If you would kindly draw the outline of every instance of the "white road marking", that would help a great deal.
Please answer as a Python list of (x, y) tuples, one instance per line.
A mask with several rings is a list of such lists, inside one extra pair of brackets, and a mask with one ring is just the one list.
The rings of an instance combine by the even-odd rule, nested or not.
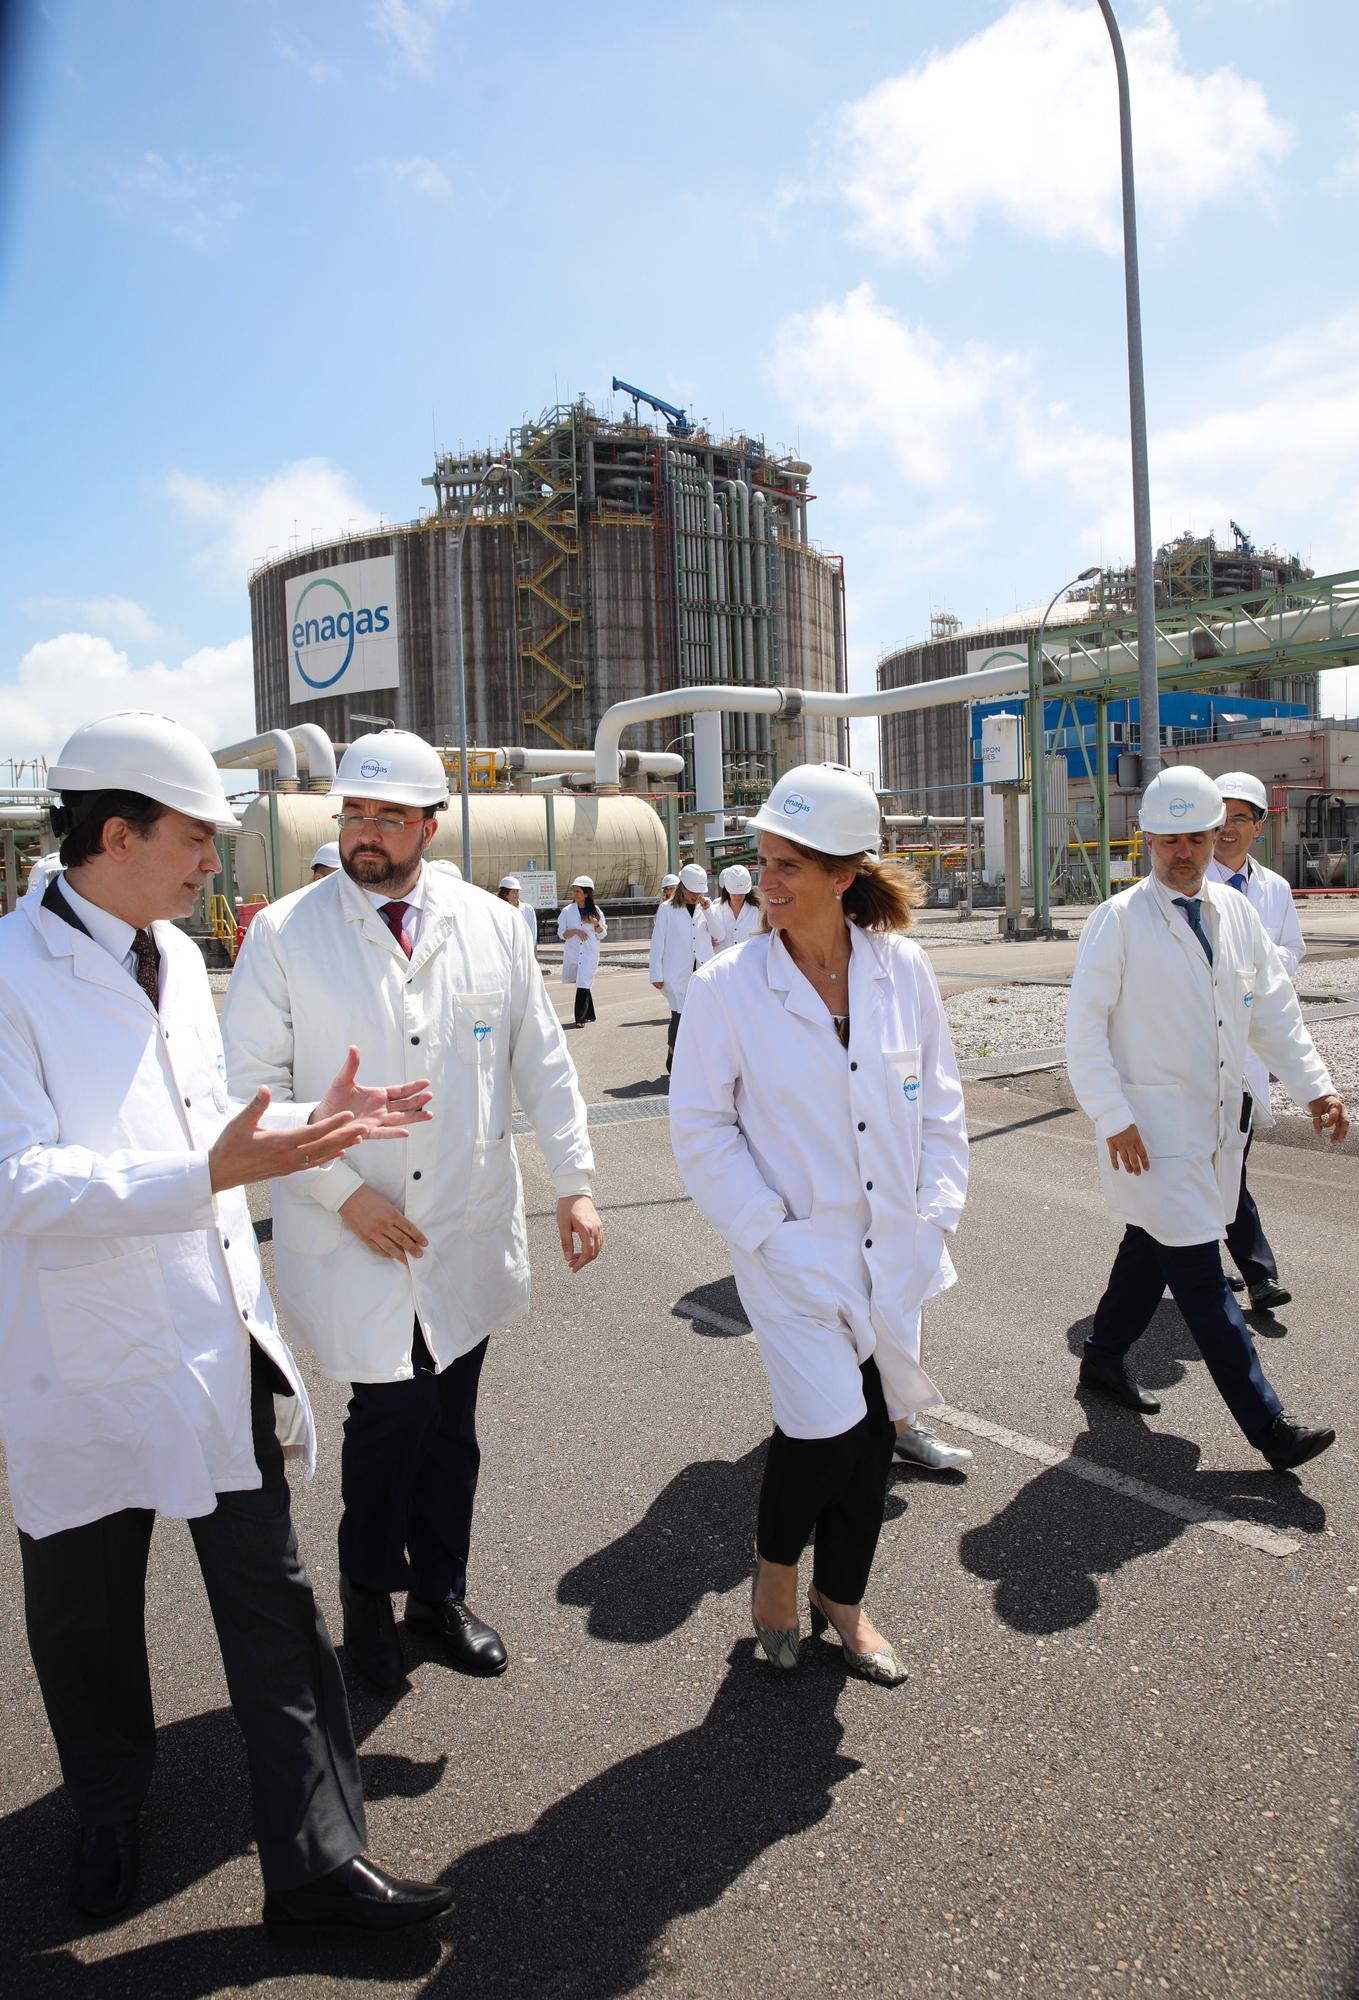
[(942, 1406), (929, 1414), (956, 1428), (996, 1444), (1016, 1454), (1200, 1526), (1253, 1549), (1277, 1558), (1297, 1553), (1300, 1543), (1271, 1529), (1229, 1517), (1186, 1498), (994, 1424), (967, 1411)]
[(747, 1323), (734, 1320), (705, 1306), (679, 1301), (672, 1308), (672, 1314), (682, 1319), (700, 1320), (712, 1325), (723, 1332), (749, 1342), (755, 1343), (755, 1335)]
[[(1274, 1557), (1286, 1557), (1299, 1551), (1300, 1543), (1266, 1527), (1239, 1520), (1131, 1476), (1108, 1469), (1092, 1461), (998, 1426), (972, 1413), (944, 1405), (930, 1412), (930, 1417), (995, 1444), (1018, 1455), (1136, 1501)], [(756, 1337), (747, 1325), (702, 1305), (679, 1301), (671, 1309), (674, 1316), (709, 1323), (722, 1332), (753, 1343)]]

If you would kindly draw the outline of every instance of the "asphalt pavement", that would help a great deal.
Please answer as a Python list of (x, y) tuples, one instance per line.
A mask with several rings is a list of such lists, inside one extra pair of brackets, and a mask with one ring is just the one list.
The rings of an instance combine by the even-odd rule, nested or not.
[[(576, 1278), (563, 1269), (537, 1145), (521, 1140), (535, 1281), (532, 1318), (493, 1339), (481, 1389), (483, 1467), (468, 1600), (506, 1636), (510, 1671), (494, 1683), (462, 1678), (409, 1640), (410, 1688), (391, 1703), (354, 1689), (374, 1854), (392, 1868), (452, 1883), (451, 1914), (423, 1937), (283, 1949), (263, 1938), (243, 1759), (187, 1530), (162, 1521), (153, 1538), (146, 1616), (160, 1730), (159, 1765), (144, 1819), (142, 1892), (125, 1921), (86, 1936), (62, 1894), (73, 1832), (24, 1639), (17, 1543), (0, 1535), (0, 1570), (13, 1610), (3, 1632), (0, 1991), (70, 2000), (237, 1995), (426, 1995), (458, 2000), (839, 1995), (1203, 1996), (1203, 2000), (1351, 2000), (1358, 1966), (1354, 1871), (1356, 1345), (1353, 1276), (1359, 1159), (1315, 1148), (1256, 1147), (1250, 1179), (1296, 1303), (1257, 1324), (1264, 1363), (1291, 1412), (1336, 1424), (1340, 1443), (1299, 1477), (1272, 1475), (1234, 1429), (1174, 1308), (1165, 1303), (1135, 1355), (1138, 1377), (1164, 1394), (1163, 1414), (1147, 1421), (1076, 1393), (1076, 1353), (1117, 1241), (1099, 1198), (1089, 1126), (1041, 1085), (968, 1087), (974, 1179), (956, 1256), (961, 1283), (927, 1312), (925, 1362), (948, 1398), (947, 1435), (975, 1449), (969, 1475), (896, 1475), (869, 1603), (910, 1669), (891, 1692), (845, 1678), (834, 1642), (809, 1642), (803, 1673), (781, 1680), (754, 1657), (748, 1606), (755, 1502), (768, 1423), (767, 1391), (720, 1240), (688, 1203), (669, 1152), (663, 1090), (665, 1007), (639, 970), (607, 970), (597, 986), (598, 1025), (568, 1034), (591, 1108), (606, 1252)], [(334, 1556), (343, 1393), (310, 1370), (322, 1444), (316, 1483), (294, 1488), (298, 1535), (333, 1632), (340, 1631)]]

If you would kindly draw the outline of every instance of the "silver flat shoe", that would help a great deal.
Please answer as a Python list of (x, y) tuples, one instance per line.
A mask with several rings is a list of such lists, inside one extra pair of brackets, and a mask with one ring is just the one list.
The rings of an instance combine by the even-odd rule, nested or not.
[(752, 1624), (758, 1642), (769, 1662), (782, 1671), (795, 1671), (801, 1664), (800, 1632), (796, 1624), (790, 1628), (769, 1628), (762, 1626), (754, 1614), (754, 1604), (759, 1572), (752, 1582)]
[(922, 1425), (916, 1423), (897, 1433), (894, 1442), (894, 1454), (900, 1460), (932, 1470), (962, 1471), (972, 1463), (973, 1455), (971, 1449), (950, 1444)]
[(828, 1629), (834, 1629), (841, 1642), (842, 1654), (847, 1671), (870, 1682), (888, 1687), (899, 1685), (907, 1679), (907, 1673), (890, 1644), (871, 1652), (859, 1652), (848, 1646), (828, 1616), (815, 1600), (808, 1598), (813, 1637), (819, 1637)]

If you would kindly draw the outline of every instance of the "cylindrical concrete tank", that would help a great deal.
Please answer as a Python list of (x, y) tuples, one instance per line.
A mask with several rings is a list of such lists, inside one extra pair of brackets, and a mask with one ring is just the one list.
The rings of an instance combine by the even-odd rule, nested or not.
[[(553, 795), (557, 879), (562, 901), (571, 878), (584, 872), (594, 878), (598, 898), (625, 897), (633, 885), (654, 896), (668, 864), (664, 824), (646, 800), (625, 794), (600, 797), (564, 793)], [(284, 895), (310, 882), (310, 861), (317, 847), (336, 836), (337, 800), (323, 793), (277, 795), (281, 881), (276, 888), (267, 878), (269, 842), (269, 800), (257, 797), (243, 813), (245, 834), (235, 840), (235, 876), (242, 895)], [(532, 862), (538, 870), (547, 870), (547, 804), (542, 796), (497, 793), (471, 797), (472, 880), (493, 892), (504, 874), (523, 872)], [(457, 801), (442, 815), (429, 856), (461, 862), (461, 819)]]

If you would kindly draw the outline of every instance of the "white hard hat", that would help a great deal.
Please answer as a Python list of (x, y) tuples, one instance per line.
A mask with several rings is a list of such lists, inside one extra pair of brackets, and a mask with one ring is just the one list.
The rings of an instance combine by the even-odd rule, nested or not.
[(516, 875), (508, 874), (502, 877), (498, 885), (498, 889), (518, 891), (522, 889), (520, 880)]
[(733, 864), (724, 871), (721, 877), (721, 884), (729, 895), (748, 895), (752, 888), (752, 877), (750, 871), (743, 865)]
[(1225, 807), (1217, 786), (1205, 772), (1194, 766), (1176, 765), (1160, 771), (1143, 792), (1139, 810), (1139, 821), (1144, 832), (1161, 835), (1210, 831), (1221, 825), (1225, 817)]
[(1222, 800), (1235, 799), (1245, 801), (1253, 805), (1263, 814), (1268, 812), (1268, 802), (1265, 787), (1259, 778), (1247, 772), (1233, 772), (1219, 776), (1214, 782)]
[(678, 886), (679, 882), (679, 876), (672, 872), (667, 872), (663, 877), (660, 885), (662, 889)]
[(25, 888), (24, 893), (42, 895), (53, 878), (63, 872), (58, 853), (52, 852), (45, 855), (40, 856), (33, 862)]
[(419, 806), (433, 810), (447, 805), (449, 793), (448, 779), (437, 751), (421, 737), (409, 732), (391, 729), (355, 738), (342, 757), (329, 796), (367, 798), (382, 802)]
[(708, 882), (706, 871), (696, 863), (691, 862), (684, 865), (679, 874), (679, 886), (693, 893), (703, 894), (707, 892)]
[(455, 879), (460, 881), (464, 880), (462, 868), (451, 860), (443, 858), (436, 858), (426, 861), (425, 865), (429, 868), (445, 871)]
[(797, 766), (780, 778), (757, 813), (747, 820), (747, 830), (766, 831), (828, 855), (846, 856), (867, 852), (877, 854), (880, 843), (880, 810), (875, 792), (846, 766), (830, 762)]
[(49, 787), (62, 795), (115, 789), (135, 793), (223, 830), (238, 831), (241, 824), (226, 797), (221, 774), (201, 739), (173, 719), (153, 712), (118, 711), (84, 725), (73, 734), (46, 775)]
[(595, 885), (593, 879), (587, 875), (583, 874), (573, 879), (569, 888), (581, 888), (593, 893)]
[(332, 870), (338, 871), (342, 866), (338, 841), (329, 841), (318, 847), (312, 858), (310, 866), (313, 870), (318, 867), (325, 867)]

